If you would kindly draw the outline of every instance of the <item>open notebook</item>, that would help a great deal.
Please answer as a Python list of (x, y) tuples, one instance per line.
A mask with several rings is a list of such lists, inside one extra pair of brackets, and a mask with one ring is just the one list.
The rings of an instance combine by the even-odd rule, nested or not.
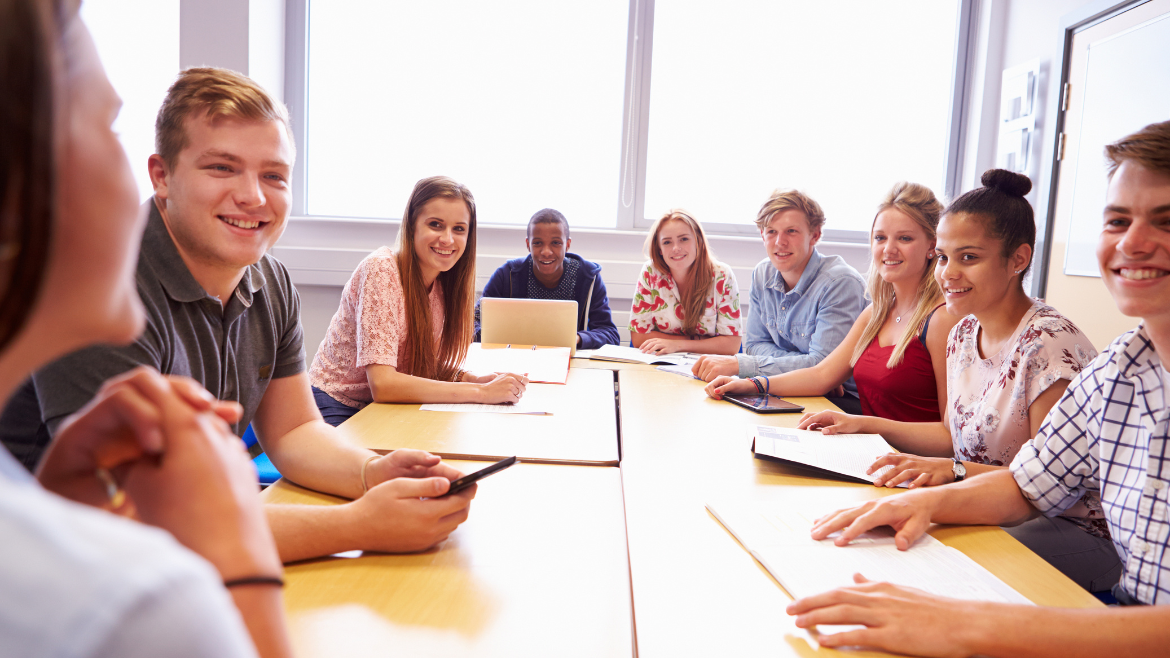
[(1030, 604), (1027, 599), (961, 552), (946, 545), (925, 534), (904, 552), (895, 547), (893, 529), (885, 527), (864, 534), (848, 546), (836, 547), (830, 539), (815, 541), (809, 536), (813, 521), (831, 509), (804, 510), (778, 502), (768, 503), (717, 501), (706, 504), (707, 508), (795, 599), (854, 584), (853, 574), (860, 573), (871, 581), (884, 581), (915, 588), (937, 595), (969, 600)]
[(850, 434), (824, 435), (819, 431), (813, 431), (767, 426), (755, 426), (750, 429), (752, 440), (752, 449), (757, 458), (769, 458), (813, 469), (833, 477), (850, 481), (872, 484), (878, 475), (883, 474), (892, 467), (887, 466), (870, 475), (865, 472), (879, 456), (897, 452), (878, 434)]
[(696, 361), (699, 355), (686, 352), (681, 352), (664, 355), (654, 355), (641, 352), (638, 348), (607, 344), (593, 351), (590, 359), (597, 360), (631, 363), (640, 363), (650, 365), (691, 365)]

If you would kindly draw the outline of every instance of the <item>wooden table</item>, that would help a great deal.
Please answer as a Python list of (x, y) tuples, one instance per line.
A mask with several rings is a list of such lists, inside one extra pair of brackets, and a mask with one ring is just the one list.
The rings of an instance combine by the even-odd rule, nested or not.
[(638, 363), (632, 363), (573, 357), (570, 360), (570, 369), (591, 369), (615, 371), (635, 370), (648, 371), (654, 371), (656, 366)]
[[(470, 517), (438, 549), (415, 555), (368, 554), (358, 558), (325, 558), (287, 566), (286, 609), (298, 657), (369, 658), (376, 656), (631, 656), (633, 652), (632, 617), (620, 475), (617, 468), (520, 464), (481, 483)], [(262, 494), (267, 502), (318, 504), (337, 504), (340, 500), (280, 481)], [(457, 468), (474, 471), (482, 463), (454, 463)]]
[[(619, 371), (623, 447), (622, 473), (638, 650), (642, 658), (687, 655), (819, 655), (783, 609), (791, 599), (778, 584), (703, 507), (710, 500), (742, 499), (828, 510), (891, 494), (886, 490), (823, 479), (751, 455), (746, 428), (751, 425), (794, 426), (800, 414), (761, 415), (705, 397), (700, 382), (661, 372)], [(1087, 607), (1100, 605), (1098, 601), (997, 527), (937, 527), (930, 534), (965, 553), (1034, 602), (1043, 605)], [(792, 399), (813, 411), (833, 407), (822, 398)]]
[(460, 413), (419, 411), (419, 404), (371, 404), (340, 426), (344, 433), (361, 446), (383, 452), (401, 448), (421, 449), (452, 459), (494, 460), (513, 455), (527, 462), (602, 465), (617, 465), (619, 456), (613, 372), (606, 370), (570, 369), (566, 385), (529, 383), (524, 396), (524, 402), (552, 411), (551, 415)]

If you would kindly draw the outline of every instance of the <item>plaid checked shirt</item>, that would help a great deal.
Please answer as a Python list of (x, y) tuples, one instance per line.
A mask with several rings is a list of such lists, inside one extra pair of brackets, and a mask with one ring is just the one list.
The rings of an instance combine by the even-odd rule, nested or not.
[(1009, 467), (1024, 495), (1046, 516), (1055, 516), (1080, 500), (1086, 491), (1098, 490), (1111, 534), (1125, 568), (1120, 582), (1124, 590), (1145, 604), (1170, 604), (1170, 510), (1168, 506), (1170, 495), (1170, 410), (1164, 402), (1161, 363), (1142, 325), (1117, 339), (1072, 381), (1064, 395), (1046, 418), (1036, 438), (1023, 446)]

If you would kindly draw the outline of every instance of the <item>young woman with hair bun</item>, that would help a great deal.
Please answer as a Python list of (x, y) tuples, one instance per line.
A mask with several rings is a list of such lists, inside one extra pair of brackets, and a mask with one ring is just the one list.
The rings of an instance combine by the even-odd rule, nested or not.
[[(871, 466), (870, 473), (889, 467), (874, 483), (891, 487), (906, 482), (911, 488), (945, 484), (991, 470), (1006, 468), (1023, 444), (1031, 440), (1072, 379), (1097, 356), (1088, 338), (1057, 310), (1027, 295), (1022, 282), (1031, 262), (1035, 240), (1033, 209), (1025, 198), (1032, 185), (1026, 176), (993, 168), (982, 175), (983, 186), (960, 196), (945, 209), (937, 233), (935, 278), (944, 295), (947, 311), (960, 319), (946, 341), (947, 401), (942, 422), (909, 423), (829, 412), (810, 414), (801, 419), (800, 428), (821, 428), (824, 433), (878, 433), (902, 453), (881, 457)], [(1018, 539), (1088, 590), (1108, 590), (1120, 575), (1120, 564), (1111, 543), (1096, 491), (1088, 493), (1062, 517), (1050, 519), (1042, 517), (1008, 530)]]
[(942, 205), (928, 187), (903, 181), (894, 186), (879, 206), (871, 231), (872, 262), (868, 277), (867, 294), (874, 302), (863, 311), (844, 340), (818, 365), (765, 378), (742, 379), (720, 375), (705, 387), (709, 396), (719, 400), (726, 393), (756, 394), (758, 381), (773, 395), (818, 396), (843, 384), (852, 376), (856, 380), (863, 414), (909, 422), (941, 421), (940, 401), (946, 401), (945, 355), (947, 335), (958, 319), (943, 308), (943, 295), (933, 276), (935, 238)]

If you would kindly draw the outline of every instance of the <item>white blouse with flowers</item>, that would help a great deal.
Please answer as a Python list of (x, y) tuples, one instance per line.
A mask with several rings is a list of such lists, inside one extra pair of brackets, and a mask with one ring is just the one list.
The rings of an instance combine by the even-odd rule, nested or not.
[[(632, 333), (647, 333), (654, 331), (683, 336), (683, 309), (676, 284), (671, 275), (660, 273), (650, 260), (643, 266), (640, 278), (636, 286), (628, 329)], [(732, 336), (742, 336), (738, 286), (731, 268), (723, 263), (715, 262), (714, 280), (707, 296), (706, 307), (693, 334), (699, 337)]]

